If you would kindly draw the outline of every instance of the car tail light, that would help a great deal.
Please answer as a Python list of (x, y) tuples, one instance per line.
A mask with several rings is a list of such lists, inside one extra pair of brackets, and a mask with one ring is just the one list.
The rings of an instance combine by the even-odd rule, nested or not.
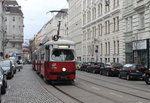
[(130, 69), (130, 72), (134, 72), (134, 70)]
[(112, 67), (111, 70), (118, 69), (116, 67)]

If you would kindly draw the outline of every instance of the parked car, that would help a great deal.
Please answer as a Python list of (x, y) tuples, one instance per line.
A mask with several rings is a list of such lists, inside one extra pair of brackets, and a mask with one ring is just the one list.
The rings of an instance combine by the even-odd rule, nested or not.
[(12, 63), (14, 75), (16, 73), (17, 67), (16, 69), (16, 64), (15, 60), (10, 60)]
[(119, 68), (120, 69), (124, 66), (122, 64), (118, 63), (105, 63), (104, 66), (104, 68), (101, 68), (100, 74), (108, 76), (118, 76), (119, 72)]
[(13, 73), (14, 68), (13, 70), (14, 67), (11, 61), (9, 60), (3, 60), (5, 61), (0, 61), (0, 65), (6, 74), (8, 79), (9, 77), (11, 79), (14, 75), (14, 71)]
[(5, 94), (6, 93), (7, 83), (7, 78), (5, 72), (4, 71), (0, 66), (0, 78), (1, 90), (1, 94)]
[(87, 71), (89, 72), (96, 73), (100, 73), (102, 67), (103, 68), (104, 67), (104, 63), (99, 62), (95, 62), (97, 63), (94, 63), (87, 67)]
[(81, 71), (87, 71), (87, 67), (91, 65), (93, 63), (91, 62), (83, 62), (80, 68)]
[(133, 79), (137, 79), (135, 78), (139, 79), (142, 78), (142, 72), (140, 72), (140, 71), (142, 67), (141, 65), (133, 64), (125, 64), (122, 69), (121, 68), (118, 76), (120, 78), (126, 78), (128, 80)]

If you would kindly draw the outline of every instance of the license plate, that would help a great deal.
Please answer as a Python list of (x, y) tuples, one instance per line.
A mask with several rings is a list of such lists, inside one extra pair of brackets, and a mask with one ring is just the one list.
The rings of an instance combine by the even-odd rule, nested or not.
[(61, 76), (61, 79), (67, 79), (67, 77), (65, 76)]

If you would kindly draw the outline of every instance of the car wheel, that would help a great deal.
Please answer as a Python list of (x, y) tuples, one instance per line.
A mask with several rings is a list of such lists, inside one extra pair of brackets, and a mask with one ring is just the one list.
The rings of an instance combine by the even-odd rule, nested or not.
[(118, 77), (121, 79), (122, 78), (120, 74), (118, 74)]
[(148, 75), (145, 79), (146, 84), (149, 85), (150, 85), (150, 77)]
[(128, 76), (127, 74), (127, 80), (129, 81), (131, 79), (129, 74)]
[(107, 76), (110, 76), (110, 74), (108, 70), (106, 73)]
[(100, 75), (102, 75), (102, 71), (100, 71)]
[(2, 86), (1, 91), (2, 94), (5, 94), (6, 92), (6, 87), (4, 86)]

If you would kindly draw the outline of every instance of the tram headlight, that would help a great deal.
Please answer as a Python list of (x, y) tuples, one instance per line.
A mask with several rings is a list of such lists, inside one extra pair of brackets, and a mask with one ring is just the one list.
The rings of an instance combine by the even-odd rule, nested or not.
[(66, 72), (66, 68), (63, 67), (62, 70), (64, 72)]

